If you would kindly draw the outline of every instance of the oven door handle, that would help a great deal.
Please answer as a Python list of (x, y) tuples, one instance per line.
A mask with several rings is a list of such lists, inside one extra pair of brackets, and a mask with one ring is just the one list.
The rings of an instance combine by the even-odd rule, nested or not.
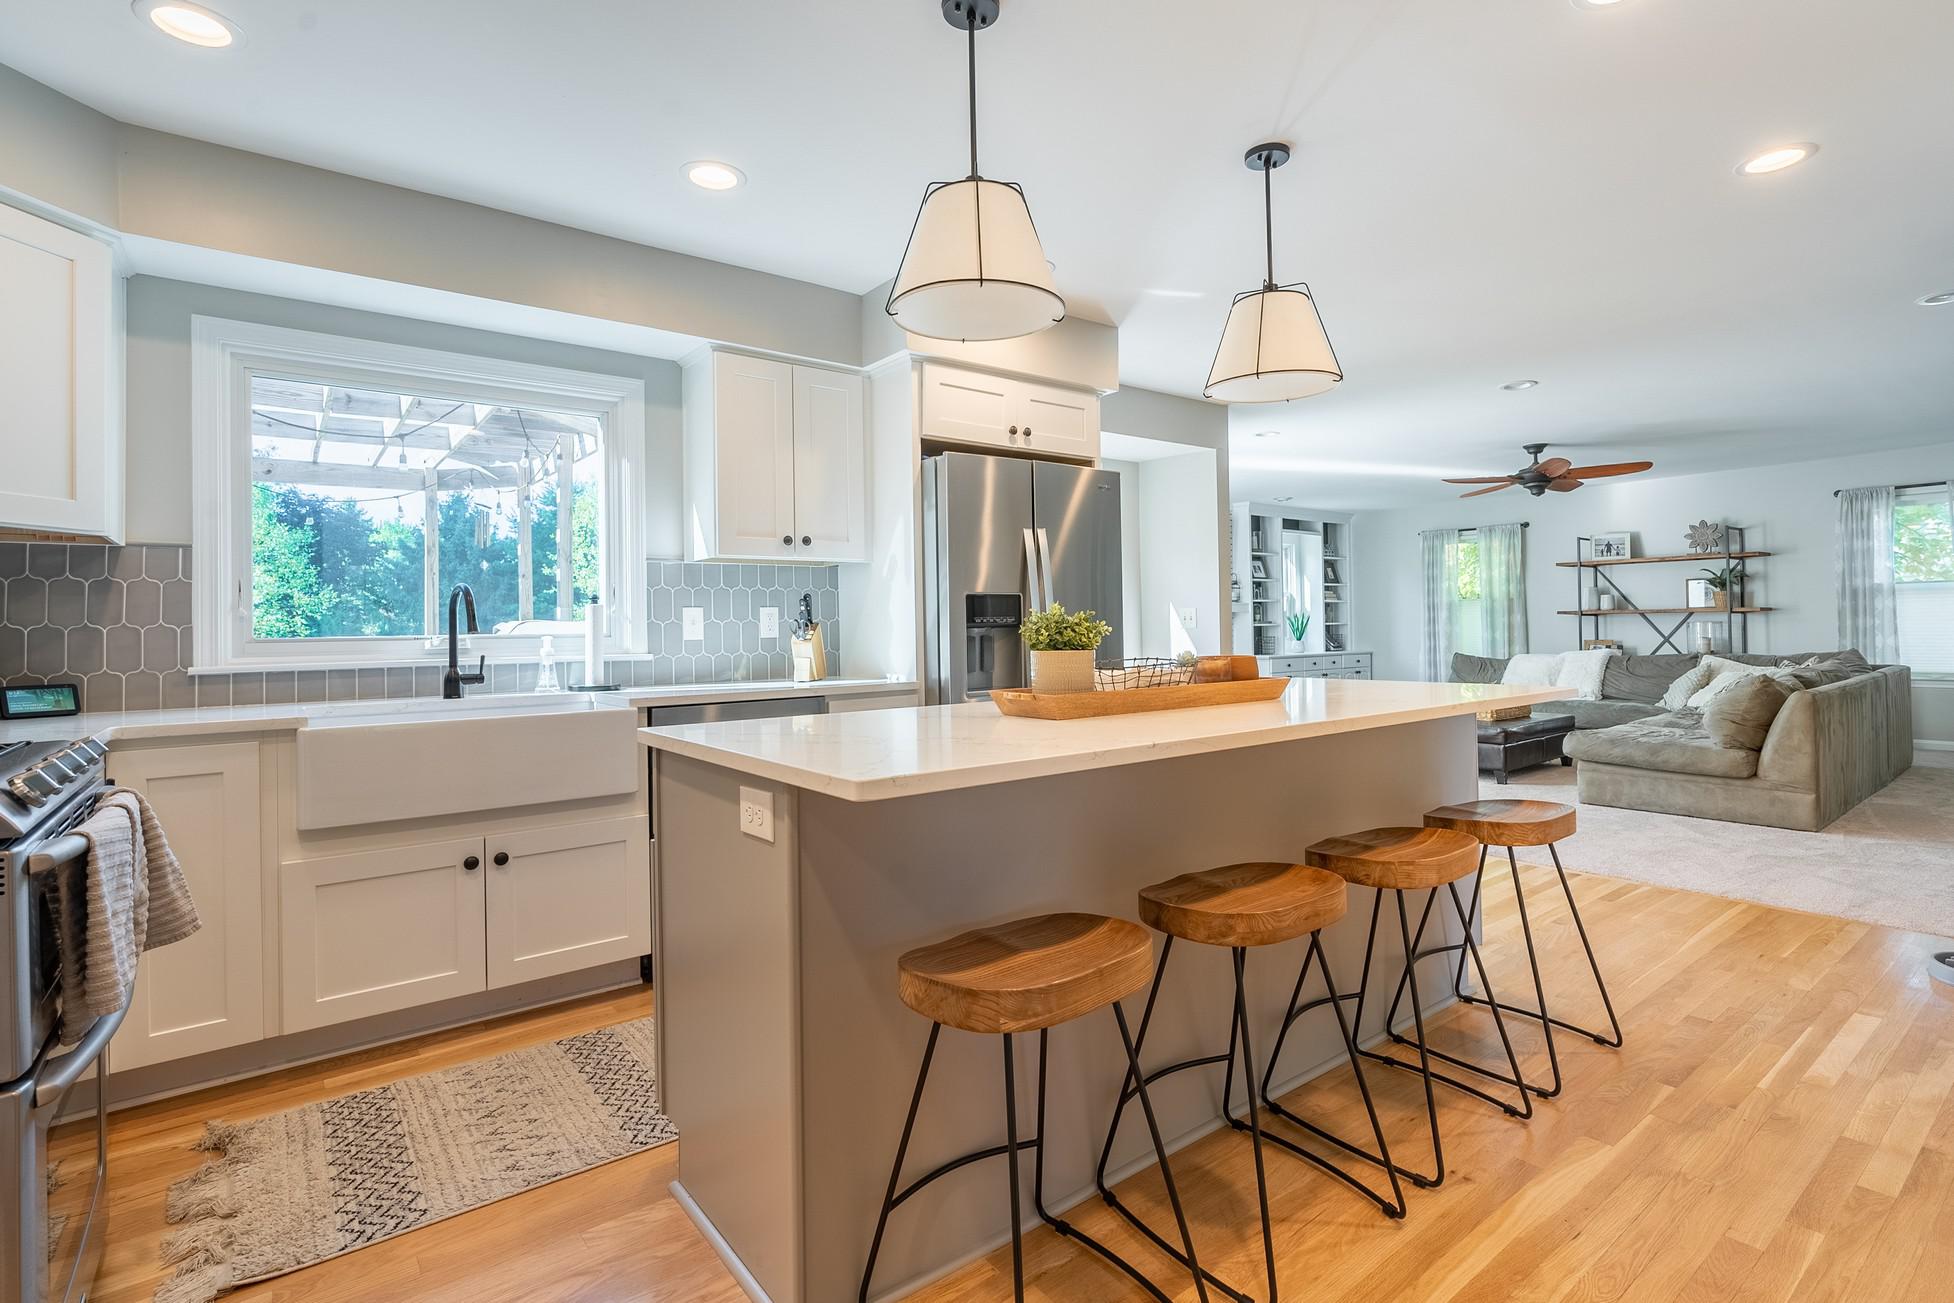
[(129, 1012), (126, 1005), (114, 1013), (97, 1019), (93, 1026), (76, 1047), (68, 1053), (49, 1059), (44, 1065), (36, 1083), (35, 1108), (44, 1108), (53, 1105), (101, 1055)]
[(30, 854), (27, 858), (27, 870), (30, 875), (44, 873), (64, 865), (84, 856), (88, 851), (90, 843), (87, 838), (78, 833), (70, 833), (50, 841), (42, 850)]

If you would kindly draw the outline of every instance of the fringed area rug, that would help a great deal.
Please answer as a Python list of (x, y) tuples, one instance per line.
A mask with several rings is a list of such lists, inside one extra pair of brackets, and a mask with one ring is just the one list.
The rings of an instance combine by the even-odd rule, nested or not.
[(238, 1286), (296, 1270), (675, 1139), (678, 1129), (658, 1110), (652, 1020), (647, 1018), (414, 1078), (245, 1123), (209, 1123), (200, 1147), (223, 1155), (169, 1190), (166, 1219), (182, 1227), (163, 1241), (164, 1260), (180, 1267), (156, 1292), (157, 1303), (202, 1303)]

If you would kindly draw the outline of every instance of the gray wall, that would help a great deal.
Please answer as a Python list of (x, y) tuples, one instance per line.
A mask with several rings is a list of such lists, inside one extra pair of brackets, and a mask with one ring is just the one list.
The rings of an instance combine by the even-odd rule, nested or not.
[[(1756, 562), (1747, 594), (1751, 604), (1777, 608), (1769, 615), (1751, 617), (1751, 649), (1761, 653), (1836, 648), (1836, 488), (1946, 480), (1954, 475), (1954, 441), (1920, 448), (1686, 476), (1595, 482), (1571, 494), (1532, 498), (1517, 491), (1355, 516), (1356, 605), (1353, 650), (1372, 650), (1378, 678), (1419, 678), (1422, 611), (1419, 530), (1529, 520), (1526, 567), (1532, 649), (1547, 652), (1576, 646), (1576, 619), (1555, 614), (1576, 604), (1575, 571), (1554, 564), (1573, 557), (1577, 535), (1627, 530), (1635, 533), (1636, 555), (1683, 553), (1685, 528), (1700, 518), (1748, 526), (1747, 544), (1775, 555)], [(1617, 579), (1645, 605), (1682, 606), (1684, 582), (1696, 569), (1682, 564), (1631, 568)], [(1954, 741), (1954, 684), (1915, 681), (1916, 737)], [(1633, 616), (1610, 619), (1604, 636), (1622, 639), (1633, 652), (1653, 651), (1654, 635)]]
[(149, 277), (131, 279), (127, 297), (127, 536), (132, 542), (188, 544), (191, 540), (190, 325), (197, 314), (638, 379), (646, 389), (645, 548), (651, 556), (678, 556), (682, 551), (681, 399), (679, 367), (668, 361)]

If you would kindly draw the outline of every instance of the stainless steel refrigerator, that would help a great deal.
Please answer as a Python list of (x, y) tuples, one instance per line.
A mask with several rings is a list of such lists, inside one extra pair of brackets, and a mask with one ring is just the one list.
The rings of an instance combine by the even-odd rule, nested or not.
[(1117, 473), (1061, 463), (963, 453), (941, 453), (924, 461), (924, 565), (926, 608), (926, 700), (934, 705), (985, 697), (993, 689), (1025, 686), (1026, 662), (1019, 631), (1024, 614), (1058, 604), (1069, 610), (1093, 610), (1114, 629), (1099, 647), (1101, 664), (1119, 660), (1123, 644), (1122, 561), (1119, 479)]

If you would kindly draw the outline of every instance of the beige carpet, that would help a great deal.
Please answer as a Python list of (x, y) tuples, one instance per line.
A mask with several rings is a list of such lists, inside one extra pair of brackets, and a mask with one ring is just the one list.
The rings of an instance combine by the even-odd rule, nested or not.
[(676, 1126), (658, 1110), (652, 1021), (647, 1018), (433, 1073), (241, 1124), (210, 1123), (201, 1147), (224, 1155), (170, 1189), (166, 1217), (183, 1228), (166, 1238), (162, 1253), (180, 1268), (155, 1294), (158, 1303), (202, 1303), (240, 1285), (293, 1271), (677, 1138)]
[[(1566, 868), (1873, 923), (1940, 937), (1954, 937), (1954, 753), (1922, 751), (1911, 770), (1820, 832), (1802, 832), (1581, 804), (1578, 832), (1559, 848)], [(1517, 773), (1504, 787), (1482, 775), (1482, 796), (1576, 801), (1574, 769), (1555, 765)], [(1523, 858), (1546, 864), (1547, 855), (1537, 852)]]

